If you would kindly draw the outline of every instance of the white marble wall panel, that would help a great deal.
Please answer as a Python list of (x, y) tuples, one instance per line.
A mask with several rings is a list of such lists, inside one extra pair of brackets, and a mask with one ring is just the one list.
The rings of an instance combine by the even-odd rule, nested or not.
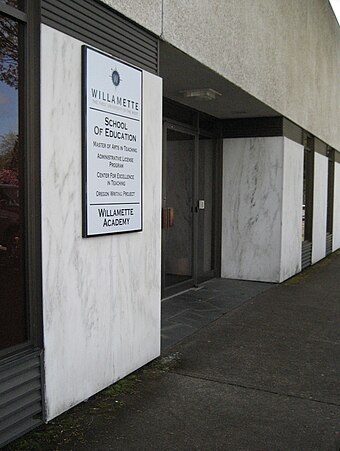
[(340, 163), (335, 162), (334, 177), (334, 199), (333, 222), (333, 251), (334, 251), (340, 248)]
[(301, 251), (302, 229), (302, 214), (303, 192), (303, 164), (304, 150), (303, 146), (287, 138), (283, 138), (283, 187), (282, 210), (281, 256), (280, 281), (283, 281), (301, 271)]
[(160, 78), (144, 72), (143, 93), (143, 172), (144, 223), (142, 232), (98, 237), (87, 239), (82, 238), (81, 151), (81, 42), (43, 25), (41, 32), (41, 141), (43, 306), (45, 357), (45, 392), (46, 412), (48, 420), (88, 397), (158, 356), (160, 352), (160, 307), (161, 243), (160, 213), (161, 207), (162, 87)]
[(315, 151), (314, 164), (314, 180), (313, 203), (313, 222), (312, 245), (312, 265), (326, 256), (326, 241), (327, 219), (327, 198), (328, 176), (328, 158), (316, 152)]
[(222, 206), (222, 248), (221, 271), (222, 277), (273, 282), (280, 282), (281, 221), (283, 174), (283, 137), (270, 137), (268, 138), (249, 138), (225, 139), (223, 143), (223, 183)]

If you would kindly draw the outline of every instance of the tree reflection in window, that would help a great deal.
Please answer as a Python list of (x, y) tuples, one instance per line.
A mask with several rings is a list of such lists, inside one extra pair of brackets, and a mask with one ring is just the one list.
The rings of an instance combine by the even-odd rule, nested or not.
[(18, 86), (18, 27), (16, 22), (9, 18), (2, 16), (0, 19), (0, 38), (1, 42), (0, 51), (0, 80), (17, 90)]
[(0, 131), (0, 183), (14, 184), (18, 186), (18, 92), (19, 67), (18, 60), (18, 25), (14, 20), (0, 15), (0, 89), (1, 119), (2, 125)]
[[(23, 178), (21, 169), (22, 165), (21, 145), (19, 129), (19, 97), (21, 99), (21, 55), (19, 50), (22, 46), (21, 37), (18, 22), (8, 17), (0, 15), (0, 284), (1, 288), (0, 299), (0, 350), (22, 343), (27, 339), (27, 321), (24, 278), (22, 230), (23, 226), (22, 205), (22, 197), (23, 193), (22, 184)], [(7, 0), (6, 5), (17, 7), (17, 2), (12, 0)]]

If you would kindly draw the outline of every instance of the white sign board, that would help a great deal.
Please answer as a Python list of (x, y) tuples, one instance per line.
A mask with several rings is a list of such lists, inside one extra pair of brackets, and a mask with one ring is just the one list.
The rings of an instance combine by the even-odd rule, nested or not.
[(83, 237), (116, 233), (138, 231), (142, 230), (142, 71), (93, 49), (83, 46)]

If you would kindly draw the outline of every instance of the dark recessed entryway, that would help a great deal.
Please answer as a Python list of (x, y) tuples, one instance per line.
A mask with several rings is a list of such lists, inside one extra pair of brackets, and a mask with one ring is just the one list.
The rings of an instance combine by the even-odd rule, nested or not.
[(192, 122), (183, 123), (167, 118), (164, 123), (164, 128), (162, 206), (162, 297), (164, 298), (194, 286), (201, 281), (216, 277), (218, 268), (217, 257), (217, 246), (219, 246), (218, 219), (218, 185), (220, 180), (218, 175), (219, 147), (216, 131), (217, 127), (212, 118), (209, 131), (201, 128), (203, 121), (197, 112), (185, 110), (181, 116), (182, 109), (178, 105), (178, 119), (192, 117)]

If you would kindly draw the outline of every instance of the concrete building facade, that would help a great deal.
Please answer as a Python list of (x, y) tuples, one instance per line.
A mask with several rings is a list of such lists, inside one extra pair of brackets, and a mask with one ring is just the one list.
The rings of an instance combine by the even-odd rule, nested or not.
[[(7, 0), (0, 5), (1, 50), (0, 57), (0, 162), (1, 224), (0, 245), (3, 317), (0, 335), (0, 446), (40, 424), (50, 420), (159, 356), (161, 299), (217, 277), (280, 283), (340, 248), (340, 29), (328, 0), (275, 1), (271, 0), (188, 0), (122, 0), (23, 1)], [(86, 227), (91, 207), (108, 228), (90, 236)], [(123, 229), (136, 214), (140, 205), (141, 228)], [(100, 62), (96, 68), (90, 63), (88, 52), (94, 50)], [(88, 202), (93, 183), (96, 187), (94, 204)], [(133, 96), (135, 90), (141, 96), (137, 107)], [(131, 81), (138, 71), (141, 85)]]

